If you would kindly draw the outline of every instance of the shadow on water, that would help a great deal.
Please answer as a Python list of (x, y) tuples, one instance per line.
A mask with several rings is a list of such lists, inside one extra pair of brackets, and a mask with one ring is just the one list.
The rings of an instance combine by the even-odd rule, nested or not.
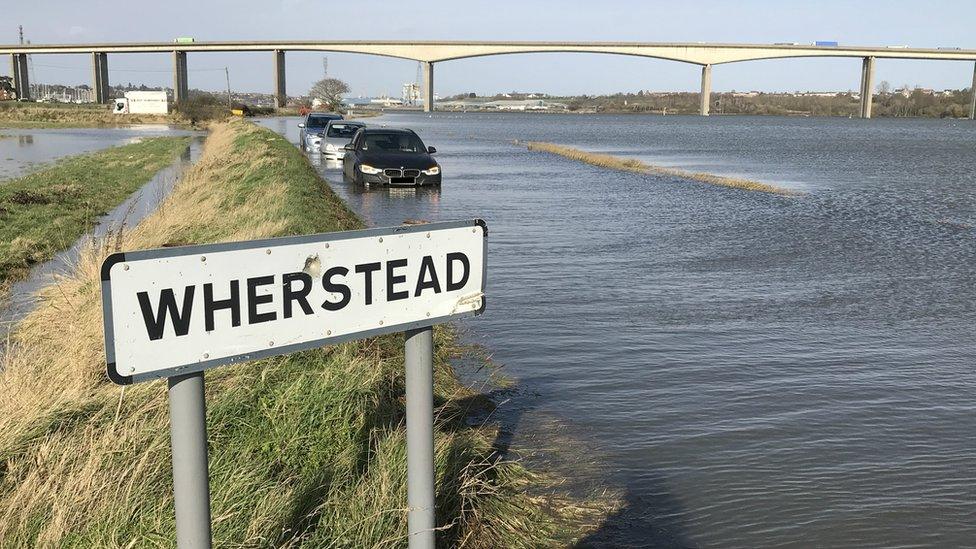
[(687, 526), (683, 518), (686, 509), (667, 491), (665, 480), (661, 478), (654, 478), (641, 487), (628, 487), (621, 499), (621, 506), (607, 517), (597, 529), (577, 542), (574, 547), (578, 549), (603, 548), (695, 548), (700, 546), (690, 538)]
[[(620, 548), (696, 548), (701, 546), (692, 539), (686, 520), (687, 510), (671, 492), (663, 475), (655, 472), (650, 466), (640, 481), (614, 482), (600, 478), (606, 460), (584, 440), (579, 440), (558, 418), (540, 418), (537, 407), (543, 395), (517, 386), (486, 389), (459, 402), (459, 407), (466, 412), (466, 420), (470, 426), (492, 425), (496, 429), (492, 447), (498, 458), (525, 461), (531, 470), (550, 471), (566, 481), (559, 489), (579, 499), (590, 499), (600, 486), (625, 484), (626, 488), (617, 496), (615, 509), (600, 521), (596, 527), (572, 546), (577, 549)], [(523, 428), (526, 433), (545, 433), (542, 439), (531, 441), (520, 440), (524, 423), (531, 423)], [(472, 364), (463, 358), (459, 370), (470, 373)], [(531, 447), (529, 456), (518, 450)]]

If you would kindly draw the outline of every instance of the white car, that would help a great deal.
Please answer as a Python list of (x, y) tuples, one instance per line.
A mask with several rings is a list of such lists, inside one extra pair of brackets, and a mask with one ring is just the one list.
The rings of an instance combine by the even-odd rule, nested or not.
[(344, 158), (345, 152), (344, 147), (350, 142), (357, 131), (366, 125), (361, 122), (341, 120), (332, 120), (327, 125), (322, 134), (321, 140), (319, 144), (319, 150), (321, 154), (329, 159), (340, 160)]

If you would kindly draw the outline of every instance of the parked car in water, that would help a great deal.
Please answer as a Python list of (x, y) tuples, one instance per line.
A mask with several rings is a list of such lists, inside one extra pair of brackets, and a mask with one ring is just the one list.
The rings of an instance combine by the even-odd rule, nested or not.
[(441, 168), (431, 155), (437, 151), (434, 147), (427, 147), (414, 131), (407, 129), (375, 128), (363, 128), (356, 133), (351, 143), (346, 146), (343, 162), (344, 179), (353, 183), (369, 185), (373, 184), (399, 186), (428, 186), (441, 184)]
[(341, 160), (345, 155), (345, 146), (350, 143), (358, 130), (367, 126), (361, 122), (341, 120), (331, 120), (325, 128), (319, 147), (320, 152), (329, 159)]
[(324, 131), (329, 121), (336, 120), (343, 120), (343, 115), (336, 113), (311, 112), (305, 116), (303, 122), (297, 125), (300, 129), (299, 140), (299, 144), (302, 151), (317, 151), (322, 138), (320, 134)]

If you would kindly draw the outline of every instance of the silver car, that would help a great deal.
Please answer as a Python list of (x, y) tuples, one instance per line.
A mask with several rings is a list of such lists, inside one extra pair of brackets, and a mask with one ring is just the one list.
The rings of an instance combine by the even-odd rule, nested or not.
[(341, 120), (331, 120), (327, 125), (323, 132), (319, 147), (320, 153), (328, 159), (342, 160), (345, 154), (344, 147), (350, 142), (357, 131), (367, 125), (361, 122)]

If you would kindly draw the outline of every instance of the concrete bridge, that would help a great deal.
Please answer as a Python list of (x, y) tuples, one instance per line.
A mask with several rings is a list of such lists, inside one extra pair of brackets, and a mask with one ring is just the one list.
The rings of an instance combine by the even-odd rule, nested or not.
[[(86, 54), (92, 57), (93, 84), (98, 102), (108, 101), (108, 53), (171, 53), (174, 60), (174, 89), (176, 102), (185, 100), (188, 92), (187, 53), (260, 51), (273, 53), (274, 85), (277, 106), (284, 106), (286, 100), (285, 77), (285, 53), (289, 51), (314, 51), (356, 53), (422, 61), (424, 68), (424, 111), (432, 111), (434, 107), (434, 63), (460, 59), (497, 55), (552, 52), (595, 53), (635, 56), (669, 60), (701, 66), (701, 88), (700, 115), (709, 115), (712, 65), (757, 60), (807, 57), (841, 57), (862, 59), (860, 90), (862, 118), (871, 118), (874, 67), (876, 59), (908, 59), (976, 61), (976, 50), (842, 46), (681, 43), (583, 42), (374, 41), (355, 40), (351, 41), (233, 41), (178, 43), (155, 42), (137, 43), (0, 45), (0, 54), (11, 55), (16, 90), (28, 90), (27, 55), (58, 54)], [(976, 66), (974, 66), (970, 119), (976, 117)]]

